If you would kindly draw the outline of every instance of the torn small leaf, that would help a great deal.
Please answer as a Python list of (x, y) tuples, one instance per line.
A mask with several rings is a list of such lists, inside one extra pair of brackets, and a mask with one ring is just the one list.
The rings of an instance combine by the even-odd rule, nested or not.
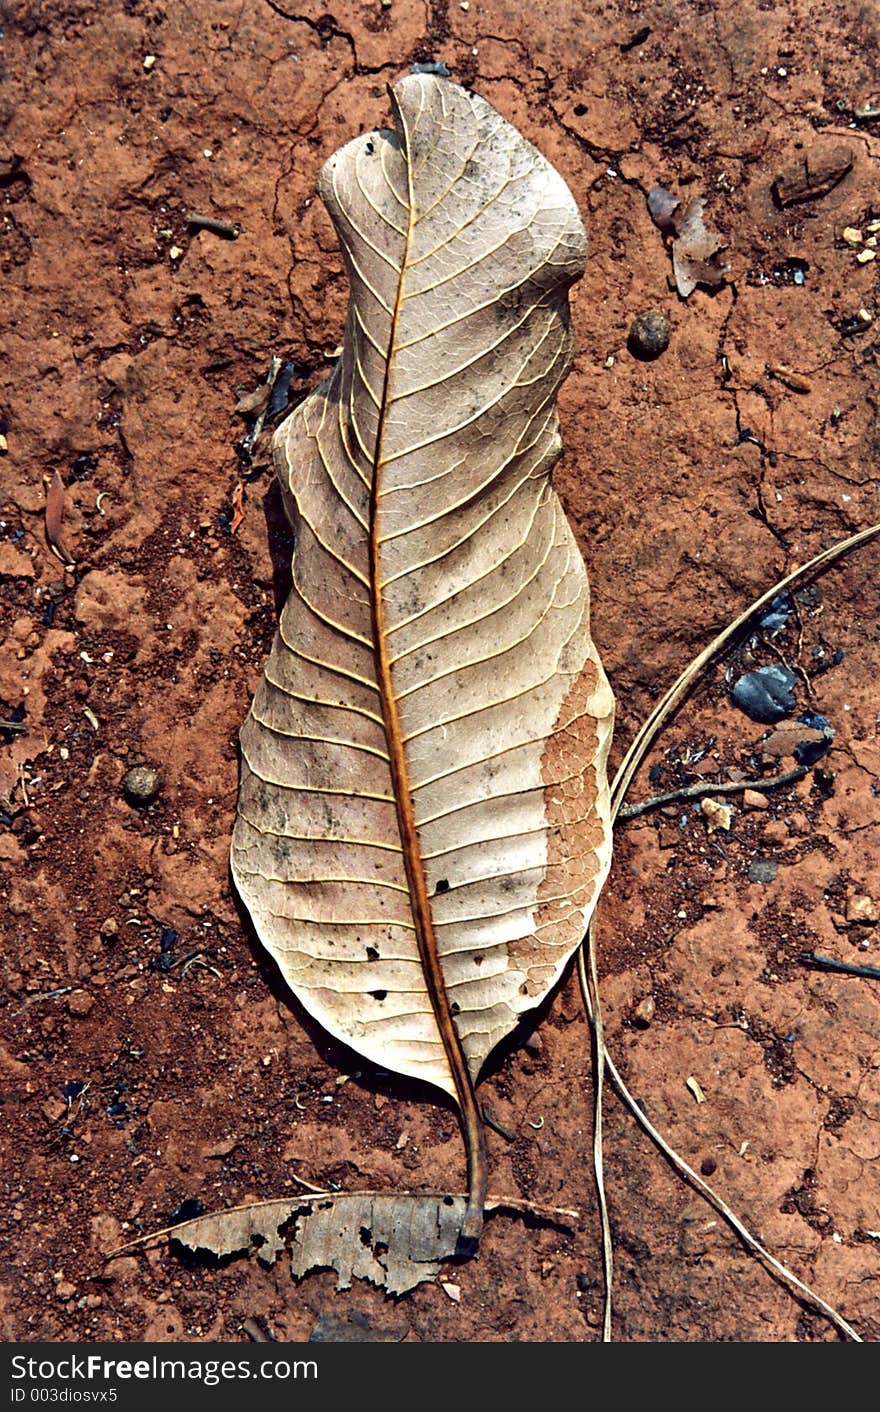
[(298, 1279), (318, 1268), (334, 1268), (338, 1274), (337, 1289), (349, 1288), (354, 1278), (365, 1279), (397, 1296), (438, 1275), (442, 1261), (456, 1253), (467, 1203), (462, 1197), (353, 1193), (313, 1203), (305, 1213), (298, 1213), (291, 1246), (291, 1265), (293, 1277)]
[(672, 246), (673, 268), (677, 289), (682, 298), (688, 298), (699, 284), (715, 289), (724, 283), (731, 269), (730, 264), (722, 261), (720, 255), (726, 244), (720, 234), (707, 228), (703, 220), (704, 200), (695, 196), (689, 202), (676, 224), (676, 235)]

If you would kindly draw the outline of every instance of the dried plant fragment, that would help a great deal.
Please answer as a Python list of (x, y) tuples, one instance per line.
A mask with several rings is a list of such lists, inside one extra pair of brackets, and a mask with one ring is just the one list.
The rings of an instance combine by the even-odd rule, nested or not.
[(455, 1254), (467, 1201), (464, 1196), (393, 1194), (366, 1192), (303, 1198), (285, 1198), (198, 1217), (169, 1231), (171, 1238), (192, 1251), (207, 1251), (219, 1257), (254, 1252), (264, 1262), (271, 1265), (289, 1247), (293, 1277), (300, 1278), (315, 1269), (335, 1269), (338, 1275), (338, 1289), (350, 1287), (353, 1278), (367, 1279), (397, 1296), (438, 1274), (443, 1260)]
[(473, 1088), (487, 1056), (554, 984), (581, 938), (611, 860), (606, 768), (614, 703), (589, 632), (589, 593), (583, 562), (549, 477), (561, 447), (554, 401), (572, 360), (567, 289), (584, 271), (586, 240), (573, 197), (551, 165), (483, 100), (432, 74), (405, 77), (392, 91), (397, 130), (369, 132), (334, 154), (318, 185), (338, 232), (352, 286), (345, 341), (333, 373), (278, 427), (274, 458), (296, 543), (291, 589), (266, 671), (241, 734), (242, 776), (232, 854), (233, 876), (261, 937), (298, 998), (330, 1031), (377, 1064), (442, 1087), (459, 1105), (468, 1156), (470, 1198), (461, 1233), (478, 1238), (486, 1183), (485, 1136)]
[[(254, 1254), (265, 1264), (273, 1265), (286, 1249), (290, 1251), (292, 1275), (298, 1280), (316, 1268), (336, 1269), (339, 1289), (349, 1287), (353, 1278), (364, 1278), (394, 1294), (402, 1294), (438, 1274), (442, 1261), (459, 1252), (461, 1230), (468, 1204), (466, 1195), (442, 1193), (381, 1193), (373, 1191), (342, 1193), (319, 1191), (312, 1195), (268, 1200), (197, 1216), (173, 1226), (138, 1238), (107, 1254), (108, 1260), (165, 1236), (195, 1253), (204, 1252), (220, 1257)], [(539, 1206), (529, 1202), (488, 1196), (485, 1212), (503, 1212), (566, 1230), (581, 1216), (577, 1210)]]
[(314, 1203), (304, 1215), (299, 1216), (291, 1246), (292, 1274), (299, 1279), (314, 1269), (332, 1268), (338, 1273), (337, 1289), (349, 1288), (353, 1278), (365, 1279), (397, 1296), (438, 1275), (442, 1261), (455, 1254), (468, 1202), (461, 1196), (349, 1194)]
[(62, 539), (62, 530), (65, 502), (65, 488), (60, 473), (56, 470), (48, 486), (45, 513), (45, 524), (47, 541), (55, 554), (67, 566), (75, 566), (75, 561), (66, 548)]
[(688, 203), (676, 226), (676, 235), (672, 245), (673, 268), (677, 289), (682, 298), (688, 298), (699, 283), (714, 289), (723, 284), (731, 269), (729, 264), (721, 260), (720, 253), (726, 246), (719, 233), (707, 229), (703, 220), (704, 200), (695, 196)]

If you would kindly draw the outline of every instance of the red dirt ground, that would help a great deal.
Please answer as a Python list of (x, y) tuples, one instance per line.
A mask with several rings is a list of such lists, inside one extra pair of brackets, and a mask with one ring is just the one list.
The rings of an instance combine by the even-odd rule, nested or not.
[[(298, 1191), (295, 1178), (350, 1187), (461, 1186), (462, 1152), (454, 1113), (432, 1095), (371, 1071), (290, 1004), (232, 899), (226, 860), (237, 785), (236, 736), (273, 633), (288, 544), (268, 475), (249, 483), (244, 524), (230, 535), (240, 391), (256, 387), (274, 354), (295, 362), (294, 395), (321, 379), (340, 336), (346, 289), (328, 218), (312, 194), (321, 162), (356, 131), (388, 120), (384, 87), (414, 60), (441, 59), (530, 136), (570, 182), (591, 234), (591, 262), (572, 302), (578, 357), (560, 402), (566, 452), (556, 475), (592, 573), (594, 630), (619, 701), (617, 754), (686, 660), (787, 568), (879, 517), (878, 261), (860, 261), (842, 230), (865, 227), (878, 210), (880, 28), (876, 8), (795, 0), (474, 1), (459, 3), (86, 0), (5, 0), (0, 98), (3, 295), (0, 716), (26, 706), (26, 733), (5, 732), (0, 771), (4, 1010), (0, 1057), (5, 1337), (26, 1340), (237, 1339), (254, 1318), (281, 1340), (356, 1336), (382, 1340), (578, 1341), (599, 1336), (601, 1271), (590, 1161), (590, 1038), (571, 976), (534, 1033), (496, 1059), (481, 1091), (512, 1140), (491, 1132), (492, 1189), (581, 1210), (572, 1233), (492, 1218), (478, 1259), (453, 1270), (461, 1302), (431, 1284), (395, 1304), (367, 1285), (338, 1294), (328, 1272), (294, 1285), (282, 1261), (268, 1273), (253, 1259), (205, 1266), (160, 1247), (101, 1266), (101, 1251), (168, 1222), (185, 1200), (212, 1208)], [(714, 669), (667, 729), (632, 798), (738, 768), (752, 776), (790, 766), (762, 755), (763, 729), (729, 704), (724, 671), (783, 657), (803, 674), (797, 706), (825, 713), (837, 732), (830, 755), (761, 811), (736, 801), (729, 835), (685, 804), (623, 825), (598, 921), (609, 1046), (650, 1115), (770, 1245), (871, 1340), (880, 1336), (880, 993), (876, 982), (803, 970), (800, 951), (877, 960), (880, 821), (878, 545), (857, 552), (799, 598), (798, 615), (774, 644), (746, 644)], [(610, 1101), (607, 1176), (618, 1263), (615, 1336), (624, 1341), (828, 1340), (838, 1335), (770, 1279)], [(730, 281), (681, 302), (668, 286), (671, 260), (644, 200), (655, 181), (707, 200), (707, 219), (729, 242)], [(778, 171), (843, 147), (853, 167), (829, 193), (780, 209), (770, 190)], [(631, 319), (652, 306), (669, 312), (672, 344), (656, 363), (638, 363), (625, 349)], [(59, 470), (67, 486), (64, 537), (79, 566), (67, 574), (44, 541), (45, 478)], [(162, 770), (159, 801), (139, 814), (122, 799), (121, 775), (144, 760)], [(187, 209), (241, 224), (236, 242), (186, 228)], [(809, 380), (802, 392), (766, 372), (778, 363)], [(772, 882), (749, 881), (750, 864), (776, 863)], [(657, 1006), (647, 1029), (633, 1015), (648, 995)], [(164, 929), (179, 933), (173, 948), (158, 965)]]

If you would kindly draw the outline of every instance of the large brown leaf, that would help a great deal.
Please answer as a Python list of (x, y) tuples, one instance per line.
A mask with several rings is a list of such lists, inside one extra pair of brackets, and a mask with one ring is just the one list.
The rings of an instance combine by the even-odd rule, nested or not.
[(374, 1062), (444, 1088), (459, 1101), (469, 1150), (472, 1209), (464, 1233), (477, 1234), (486, 1167), (472, 1086), (488, 1053), (551, 988), (580, 940), (610, 862), (610, 828), (605, 768), (614, 702), (588, 631), (588, 578), (549, 475), (560, 448), (555, 401), (572, 359), (567, 289), (583, 272), (587, 241), (571, 193), (551, 165), (482, 99), (432, 75), (402, 79), (392, 92), (398, 131), (373, 131), (341, 148), (324, 167), (318, 187), (337, 229), (352, 286), (344, 346), (336, 371), (278, 428), (275, 463), (294, 532), (293, 585), (266, 671), (241, 734), (242, 778), (232, 857), (234, 878), (261, 938), (299, 999), (332, 1032)]

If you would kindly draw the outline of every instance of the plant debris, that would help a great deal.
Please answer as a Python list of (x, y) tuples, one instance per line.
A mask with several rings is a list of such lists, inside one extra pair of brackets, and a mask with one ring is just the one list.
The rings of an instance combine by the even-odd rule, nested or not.
[(676, 223), (676, 234), (672, 246), (673, 268), (677, 290), (683, 299), (687, 299), (698, 285), (716, 289), (724, 283), (731, 270), (731, 265), (719, 258), (726, 245), (721, 235), (707, 228), (703, 220), (704, 199), (693, 197)]
[(45, 513), (45, 525), (47, 540), (51, 549), (66, 566), (73, 567), (76, 562), (65, 546), (62, 537), (62, 530), (65, 502), (65, 487), (59, 471), (56, 469), (47, 489)]

